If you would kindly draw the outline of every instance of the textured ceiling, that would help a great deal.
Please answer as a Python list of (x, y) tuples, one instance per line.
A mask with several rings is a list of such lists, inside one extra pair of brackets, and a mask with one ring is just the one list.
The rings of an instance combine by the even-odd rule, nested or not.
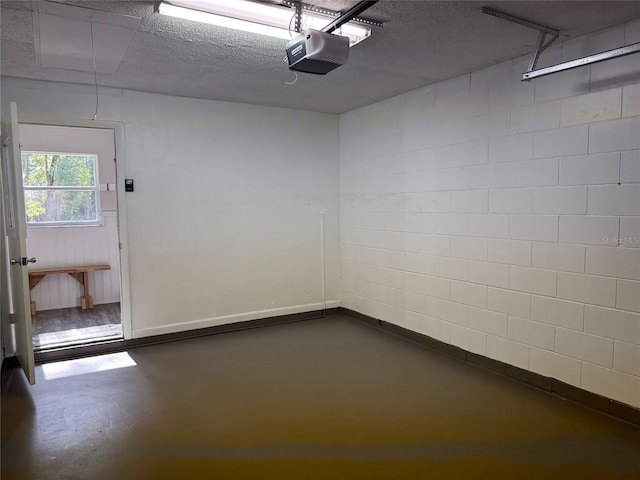
[[(640, 1), (485, 1), (400, 1), (382, 0), (363, 15), (386, 22), (383, 28), (375, 28), (371, 38), (352, 48), (349, 63), (325, 76), (302, 74), (294, 85), (286, 85), (295, 78), (283, 60), (286, 41), (153, 14), (153, 1), (97, 1), (64, 0), (59, 3), (141, 17), (141, 22), (116, 72), (112, 74), (98, 73), (97, 80), (100, 85), (176, 95), (338, 113), (348, 111), (426, 85), (533, 52), (538, 32), (481, 13), (481, 7), (486, 6), (558, 29), (565, 38), (597, 30), (640, 17)], [(34, 39), (34, 20), (37, 24), (38, 2), (1, 0), (2, 75), (15, 77), (87, 84), (94, 84), (94, 73), (41, 66), (36, 55), (37, 43)], [(307, 2), (338, 10), (352, 6), (356, 1), (328, 0), (307, 0)]]

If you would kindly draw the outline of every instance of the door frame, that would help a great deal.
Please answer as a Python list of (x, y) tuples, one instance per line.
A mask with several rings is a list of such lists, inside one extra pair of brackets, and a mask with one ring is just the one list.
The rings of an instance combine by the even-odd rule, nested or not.
[(69, 120), (57, 119), (48, 120), (40, 117), (36, 118), (28, 115), (21, 115), (18, 124), (24, 124), (67, 127), (94, 128), (113, 130), (114, 135), (116, 162), (117, 222), (117, 226), (120, 249), (120, 276), (121, 322), (124, 340), (132, 339), (131, 305), (129, 261), (128, 226), (124, 180), (126, 173), (125, 148), (124, 144), (125, 140), (124, 126), (121, 122), (110, 121), (73, 119)]

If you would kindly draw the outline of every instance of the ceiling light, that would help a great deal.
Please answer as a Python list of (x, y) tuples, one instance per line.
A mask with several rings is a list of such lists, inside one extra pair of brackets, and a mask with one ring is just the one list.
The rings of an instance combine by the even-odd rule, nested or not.
[[(298, 35), (294, 28), (294, 21), (295, 10), (286, 6), (245, 0), (172, 0), (168, 2), (161, 2), (158, 11), (162, 14), (194, 21), (285, 39), (290, 39)], [(351, 47), (370, 36), (371, 28), (349, 22), (333, 33), (349, 37)], [(311, 28), (319, 30), (330, 22), (331, 18), (303, 9), (302, 22), (303, 29)]]
[(218, 26), (260, 34), (285, 39), (289, 39), (293, 36), (289, 34), (288, 30), (252, 22), (210, 13), (176, 6), (164, 3), (161, 3), (159, 7), (159, 13), (166, 15)]

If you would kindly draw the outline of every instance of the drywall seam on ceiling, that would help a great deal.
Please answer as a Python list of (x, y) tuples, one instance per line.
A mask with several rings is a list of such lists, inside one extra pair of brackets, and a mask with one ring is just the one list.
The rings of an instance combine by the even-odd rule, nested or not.
[(99, 73), (116, 74), (142, 20), (141, 16), (137, 17), (48, 2), (38, 2), (34, 9), (34, 38), (34, 45), (36, 52), (36, 60), (41, 67), (91, 72), (95, 69)]
[(33, 44), (34, 42), (35, 59), (36, 65), (39, 66), (41, 65), (40, 49), (40, 42), (39, 19), (39, 11), (36, 2), (36, 0), (32, 0), (31, 4), (32, 18), (32, 24), (34, 39)]

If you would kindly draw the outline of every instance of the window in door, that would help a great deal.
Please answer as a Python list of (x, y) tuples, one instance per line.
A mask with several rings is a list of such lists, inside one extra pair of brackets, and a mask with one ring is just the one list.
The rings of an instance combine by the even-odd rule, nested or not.
[(47, 152), (27, 152), (22, 153), (23, 180), (25, 196), (25, 209), (27, 226), (64, 226), (99, 225), (99, 185), (97, 177), (97, 156), (90, 154), (74, 154)]

